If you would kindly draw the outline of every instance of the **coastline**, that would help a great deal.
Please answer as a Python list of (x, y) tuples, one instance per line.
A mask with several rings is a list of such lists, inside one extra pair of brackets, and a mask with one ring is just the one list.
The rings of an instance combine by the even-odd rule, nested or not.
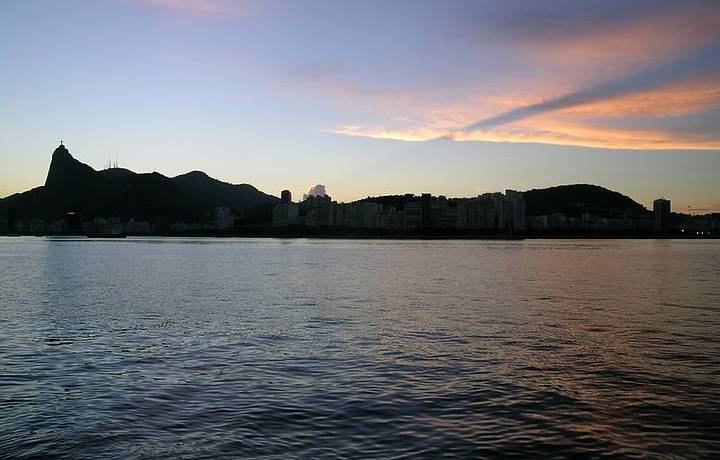
[(273, 232), (230, 232), (224, 233), (202, 232), (190, 232), (188, 233), (158, 233), (128, 234), (120, 236), (102, 236), (64, 233), (52, 234), (0, 234), (0, 237), (12, 238), (17, 237), (58, 237), (84, 239), (98, 241), (123, 239), (127, 237), (134, 238), (154, 237), (171, 238), (204, 238), (217, 239), (240, 238), (275, 239), (320, 239), (343, 240), (475, 240), (498, 241), (545, 240), (709, 240), (720, 239), (720, 235), (649, 234), (575, 233), (519, 234), (515, 235), (499, 234), (443, 234), (421, 233), (353, 233)]

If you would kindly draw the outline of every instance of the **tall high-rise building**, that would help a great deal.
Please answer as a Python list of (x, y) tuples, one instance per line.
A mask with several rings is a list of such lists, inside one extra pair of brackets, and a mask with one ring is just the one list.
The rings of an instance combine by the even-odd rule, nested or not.
[(299, 210), (297, 204), (293, 203), (291, 194), (289, 190), (283, 190), (281, 193), (281, 202), (277, 204), (273, 207), (272, 220), (272, 225), (275, 227), (286, 227), (291, 225), (295, 225), (299, 223)]
[(304, 201), (300, 203), (299, 208), (300, 213), (304, 216), (304, 224), (310, 226), (327, 226), (336, 224), (336, 203), (332, 201), (331, 197), (325, 194), (321, 195), (306, 195)]
[(433, 228), (437, 228), (444, 229), (449, 227), (448, 219), (448, 211), (449, 207), (447, 198), (443, 195), (438, 197), (432, 197), (430, 205), (430, 226)]
[(419, 202), (410, 202), (405, 204), (403, 209), (404, 213), (404, 231), (410, 231), (415, 230), (422, 227), (423, 223), (423, 203)]
[(524, 193), (512, 190), (506, 190), (505, 197), (506, 197), (507, 211), (506, 215), (507, 219), (508, 229), (512, 232), (521, 231), (525, 230), (526, 207), (523, 194)]
[(455, 212), (456, 214), (454, 226), (459, 229), (472, 229), (490, 231), (505, 230), (511, 232), (525, 231), (525, 217), (526, 209), (523, 193), (507, 189), (505, 195), (499, 192), (482, 194), (475, 198), (458, 201)]
[(671, 224), (671, 201), (663, 198), (653, 200), (654, 224), (654, 230), (661, 232), (670, 230)]
[(430, 228), (432, 225), (431, 213), (432, 201), (432, 195), (429, 193), (422, 193), (421, 198), (421, 226), (424, 228)]

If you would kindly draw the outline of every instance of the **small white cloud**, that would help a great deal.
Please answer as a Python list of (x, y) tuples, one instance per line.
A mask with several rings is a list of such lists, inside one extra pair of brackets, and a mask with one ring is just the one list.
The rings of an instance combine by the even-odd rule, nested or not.
[(305, 196), (319, 196), (323, 197), (326, 195), (326, 191), (325, 186), (321, 184), (316, 184), (318, 185), (311, 186), (306, 193)]

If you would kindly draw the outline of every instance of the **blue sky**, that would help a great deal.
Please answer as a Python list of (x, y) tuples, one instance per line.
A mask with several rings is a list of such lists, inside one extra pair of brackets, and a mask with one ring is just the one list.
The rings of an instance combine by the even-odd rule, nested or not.
[(323, 182), (332, 198), (347, 201), (370, 195), (411, 192), (466, 196), (508, 188), (525, 189), (568, 183), (590, 182), (618, 190), (647, 205), (659, 195), (672, 199), (674, 210), (720, 210), (720, 4), (714, 1), (622, 1), (342, 1), (103, 0), (77, 1), (0, 0), (0, 197), (43, 184), (51, 152), (62, 138), (76, 158), (100, 169), (110, 157), (134, 171), (157, 171), (170, 176), (197, 169), (232, 183), (246, 182), (274, 195), (288, 187), (297, 198), (311, 185)]

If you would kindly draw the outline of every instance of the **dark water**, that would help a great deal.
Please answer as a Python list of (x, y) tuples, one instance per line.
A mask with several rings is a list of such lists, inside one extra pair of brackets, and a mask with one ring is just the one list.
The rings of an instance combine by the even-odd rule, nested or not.
[(160, 239), (97, 241), (0, 238), (0, 458), (377, 458), (499, 457), (720, 458), (720, 241), (535, 241), (513, 242), (443, 241), (200, 240)]

